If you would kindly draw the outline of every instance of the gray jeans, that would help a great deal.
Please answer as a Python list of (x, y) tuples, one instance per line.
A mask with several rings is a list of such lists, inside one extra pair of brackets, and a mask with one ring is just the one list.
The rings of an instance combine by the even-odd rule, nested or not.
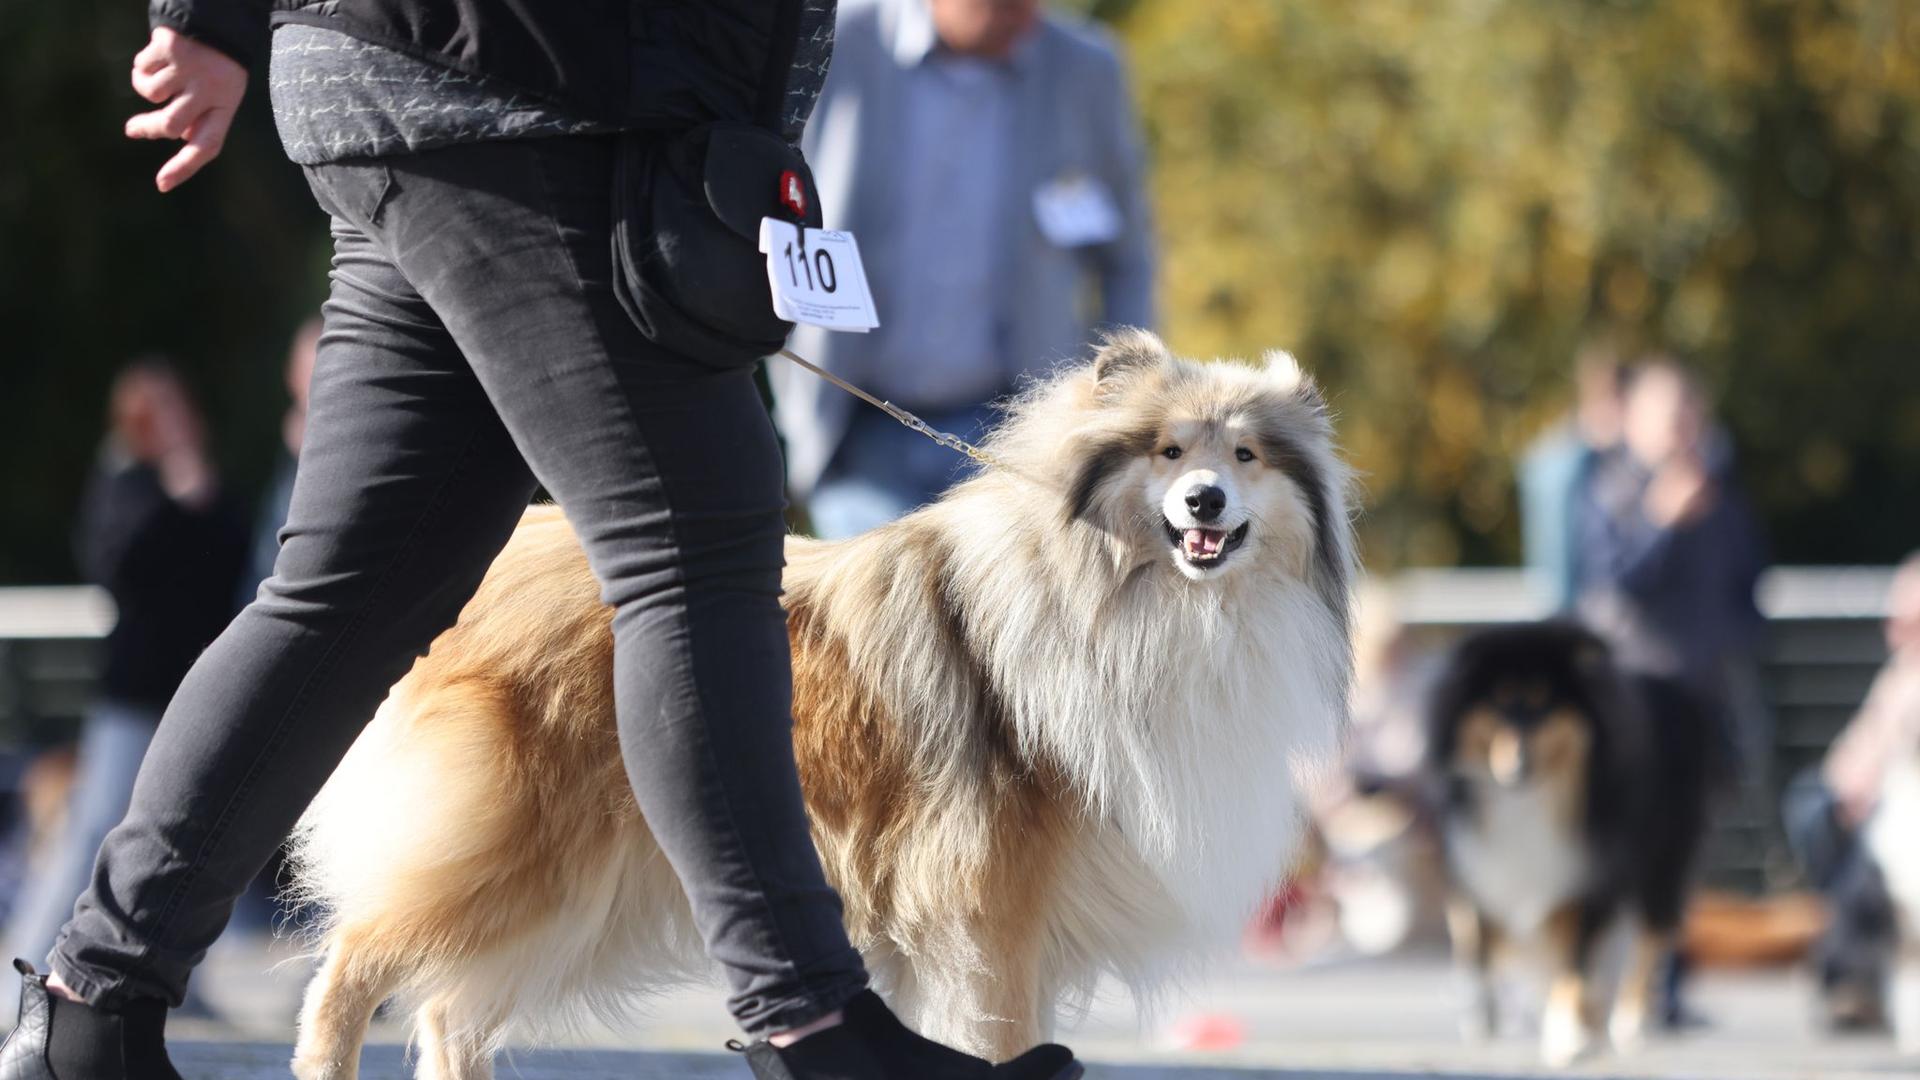
[(63, 978), (96, 1004), (144, 996), (180, 1002), (188, 975), (227, 920), (234, 900), (269, 857), (395, 681), (469, 598), (539, 483), (563, 505), (614, 614), (616, 706), (625, 765), (648, 823), (685, 886), (710, 953), (730, 977), (734, 1016), (750, 1034), (796, 1026), (841, 1006), (867, 982), (809, 838), (791, 749), (789, 653), (779, 596), (784, 532), (782, 470), (775, 436), (748, 369), (714, 371), (649, 345), (618, 303), (610, 284), (611, 137), (571, 137), (471, 144), (427, 153), (311, 167), (308, 180), (332, 221), (335, 251), (303, 450), (274, 577), (189, 673), (156, 735), (124, 822), (107, 838), (94, 878), (52, 959)]

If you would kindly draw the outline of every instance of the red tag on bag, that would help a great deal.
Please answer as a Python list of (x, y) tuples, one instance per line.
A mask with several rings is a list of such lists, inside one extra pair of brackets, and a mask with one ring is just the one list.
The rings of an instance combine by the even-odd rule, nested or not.
[(779, 199), (780, 203), (795, 215), (798, 220), (805, 220), (807, 211), (804, 187), (798, 174), (792, 170), (786, 170), (781, 173)]

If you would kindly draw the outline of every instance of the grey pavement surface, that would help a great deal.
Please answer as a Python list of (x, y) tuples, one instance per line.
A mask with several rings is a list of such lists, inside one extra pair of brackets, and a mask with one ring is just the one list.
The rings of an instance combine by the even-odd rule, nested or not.
[[(745, 1080), (749, 1075), (737, 1055), (592, 1050), (551, 1050), (518, 1054), (498, 1063), (498, 1080)], [(1149, 1065), (1110, 1065), (1092, 1064), (1086, 1080), (1381, 1080), (1441, 1074), (1337, 1070), (1259, 1070)], [(192, 1080), (252, 1080), (285, 1074), (287, 1047), (276, 1044), (197, 1044), (180, 1048), (174, 1054), (176, 1066)], [(361, 1076), (369, 1080), (384, 1080), (410, 1076), (401, 1046), (371, 1047), (364, 1057)], [(1456, 1080), (1475, 1080), (1462, 1074), (1444, 1074)]]
[[(1443, 958), (1429, 955), (1287, 967), (1235, 963), (1160, 1005), (1144, 1019), (1122, 992), (1103, 994), (1087, 1015), (1059, 1032), (1091, 1065), (1088, 1080), (1307, 1080), (1401, 1080), (1412, 1077), (1497, 1078), (1542, 1077), (1530, 1036), (1519, 1034), (1473, 1047), (1457, 1039), (1453, 984)], [(1657, 1042), (1630, 1056), (1601, 1055), (1557, 1076), (1687, 1080), (1875, 1080), (1920, 1076), (1920, 1060), (1900, 1059), (1886, 1037), (1835, 1039), (1817, 1034), (1810, 1022), (1810, 988), (1797, 973), (1774, 971), (1701, 975), (1690, 1000), (1711, 1026)], [(499, 1063), (500, 1079), (746, 1080), (743, 1063), (720, 1048), (733, 1035), (717, 989), (695, 986), (650, 1000), (630, 1025), (578, 1035), (570, 1049), (518, 1049)], [(303, 962), (249, 948), (221, 948), (212, 957), (197, 986), (223, 1017), (222, 1022), (176, 1020), (174, 1031), (194, 1043), (179, 1050), (180, 1063), (189, 1080), (235, 1080), (284, 1076), (293, 1015), (306, 972)], [(404, 1027), (388, 1022), (377, 1027), (362, 1074), (370, 1080), (405, 1077)], [(1195, 1049), (1199, 1031), (1211, 1032), (1211, 1049)]]

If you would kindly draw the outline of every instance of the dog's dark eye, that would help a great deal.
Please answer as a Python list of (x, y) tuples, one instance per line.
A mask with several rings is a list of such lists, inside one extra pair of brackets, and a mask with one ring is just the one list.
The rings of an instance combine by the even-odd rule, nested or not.
[(1162, 451), (1162, 455), (1166, 458), (1170, 460), (1179, 458), (1183, 452), (1181, 448), (1177, 446), (1168, 446)]
[(1236, 450), (1236, 458), (1241, 462), (1250, 462), (1255, 459), (1255, 455), (1249, 448), (1241, 447)]

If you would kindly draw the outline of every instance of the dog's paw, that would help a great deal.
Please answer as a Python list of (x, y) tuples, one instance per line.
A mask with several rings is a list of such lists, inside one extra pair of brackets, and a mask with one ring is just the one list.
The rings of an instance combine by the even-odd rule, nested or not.
[(1542, 1018), (1540, 1045), (1541, 1060), (1548, 1066), (1558, 1068), (1573, 1064), (1593, 1054), (1598, 1048), (1594, 1032), (1581, 1022), (1577, 1014), (1550, 1009)]
[(1646, 1039), (1646, 1011), (1644, 1007), (1623, 1006), (1615, 1008), (1609, 1017), (1608, 1032), (1609, 1041), (1614, 1050), (1623, 1053), (1636, 1052), (1644, 1046)]
[(1497, 1035), (1497, 1018), (1491, 1000), (1471, 1000), (1459, 1015), (1458, 1027), (1462, 1040), (1471, 1045), (1485, 1044)]
[(357, 1070), (355, 1063), (335, 1060), (324, 1060), (306, 1056), (295, 1056), (290, 1063), (290, 1071), (297, 1080), (356, 1080)]
[(1458, 1030), (1463, 1041), (1469, 1045), (1486, 1043), (1497, 1036), (1499, 1027), (1498, 996), (1494, 985), (1484, 971), (1461, 971), (1458, 987), (1458, 1000), (1460, 1007)]

